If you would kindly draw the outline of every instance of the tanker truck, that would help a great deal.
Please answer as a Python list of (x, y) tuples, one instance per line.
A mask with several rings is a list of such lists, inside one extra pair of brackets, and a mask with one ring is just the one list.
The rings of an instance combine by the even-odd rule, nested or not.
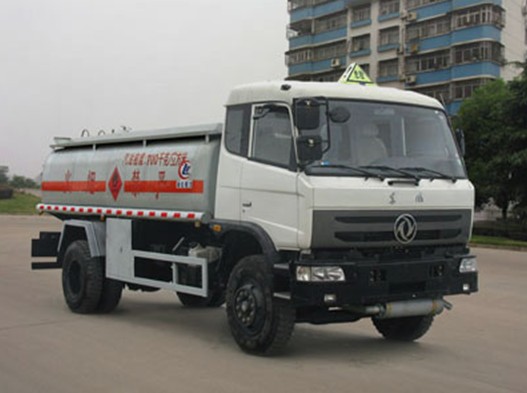
[(61, 268), (63, 293), (68, 307), (75, 313), (109, 313), (117, 307), (123, 289), (147, 292), (162, 289), (175, 292), (185, 307), (218, 307), (224, 304), (232, 337), (241, 349), (252, 354), (270, 354), (285, 348), (296, 323), (326, 324), (371, 319), (376, 330), (388, 340), (413, 341), (425, 335), (437, 315), (453, 306), (444, 297), (478, 291), (477, 262), (468, 247), (473, 217), (474, 191), (464, 168), (462, 139), (451, 130), (446, 112), (438, 100), (410, 91), (354, 84), (282, 81), (251, 84), (235, 88), (227, 99), (225, 125), (219, 124), (57, 139), (43, 169), (41, 212), (50, 214), (63, 221), (62, 232), (42, 232), (32, 243), (33, 269)]

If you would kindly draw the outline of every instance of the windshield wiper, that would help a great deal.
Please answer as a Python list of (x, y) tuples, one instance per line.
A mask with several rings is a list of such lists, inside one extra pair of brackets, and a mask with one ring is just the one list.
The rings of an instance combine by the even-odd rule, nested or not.
[(370, 165), (368, 166), (362, 166), (359, 168), (370, 169), (376, 169), (382, 171), (389, 171), (412, 178), (415, 180), (416, 184), (418, 184), (421, 179), (421, 177), (410, 172), (408, 172), (404, 170), (405, 168), (401, 169), (395, 168), (389, 166), (375, 165)]
[(365, 176), (366, 180), (370, 178), (376, 178), (382, 181), (384, 181), (385, 177), (377, 173), (364, 169), (357, 167), (339, 164), (318, 164), (316, 165), (309, 165), (308, 169), (309, 168), (335, 168), (340, 169), (351, 170), (361, 174)]
[(448, 179), (452, 181), (452, 183), (456, 183), (458, 179), (457, 178), (435, 170), (426, 168), (424, 167), (404, 167), (406, 168), (401, 168), (401, 170), (405, 170), (418, 172), (422, 173), (425, 172), (436, 175), (438, 177), (431, 177), (430, 180), (431, 181), (438, 178), (444, 179)]

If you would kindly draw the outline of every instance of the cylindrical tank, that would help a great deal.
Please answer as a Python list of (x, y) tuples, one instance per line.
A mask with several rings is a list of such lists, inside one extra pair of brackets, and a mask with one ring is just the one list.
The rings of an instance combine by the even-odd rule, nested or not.
[(135, 132), (69, 140), (63, 140), (55, 145), (44, 166), (42, 184), (43, 204), (49, 204), (154, 209), (165, 209), (202, 212), (213, 214), (221, 129), (221, 124), (169, 129), (146, 132)]

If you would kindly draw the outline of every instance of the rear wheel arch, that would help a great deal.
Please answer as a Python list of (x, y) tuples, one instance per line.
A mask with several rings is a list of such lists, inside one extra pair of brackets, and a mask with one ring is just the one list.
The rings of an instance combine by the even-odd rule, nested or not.
[(70, 244), (78, 240), (83, 240), (87, 241), (91, 257), (106, 257), (105, 237), (106, 235), (105, 224), (101, 222), (74, 220), (67, 220), (64, 223), (58, 248), (57, 262), (62, 266), (64, 260), (64, 256)]

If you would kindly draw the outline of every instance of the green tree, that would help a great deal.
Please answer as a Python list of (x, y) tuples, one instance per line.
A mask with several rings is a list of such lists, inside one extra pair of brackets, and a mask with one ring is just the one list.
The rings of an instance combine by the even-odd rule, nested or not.
[(480, 205), (488, 201), (492, 197), (497, 205), (502, 209), (502, 216), (506, 217), (508, 207), (516, 198), (515, 188), (511, 178), (512, 167), (510, 153), (511, 146), (510, 139), (511, 128), (507, 120), (509, 111), (507, 105), (511, 100), (511, 93), (505, 82), (501, 80), (496, 80), (485, 85), (475, 91), (471, 97), (462, 103), (455, 125), (464, 129), (467, 154), (465, 158), (470, 177), (476, 186), (476, 204)]
[(522, 75), (507, 84), (502, 79), (491, 82), (476, 90), (470, 98), (464, 101), (456, 119), (456, 127), (460, 127), (465, 131), (467, 152), (466, 159), (469, 175), (476, 187), (476, 204), (480, 205), (492, 197), (497, 206), (501, 208), (503, 218), (507, 218), (507, 211), (511, 203), (527, 204), (527, 183), (525, 179), (527, 175), (527, 70), (524, 63)]
[(8, 181), (8, 177), (6, 171), (0, 168), (0, 184), (6, 184)]
[(14, 175), (9, 184), (14, 188), (20, 189), (25, 188), (38, 188), (38, 186), (34, 180), (22, 176)]
[(512, 128), (511, 135), (511, 141), (514, 147), (511, 151), (511, 161), (513, 168), (513, 181), (517, 189), (519, 195), (518, 200), (520, 206), (526, 211), (527, 205), (527, 105), (527, 62), (522, 63), (516, 63), (516, 65), (523, 68), (521, 75), (517, 78), (509, 82), (508, 86), (511, 92), (511, 96), (508, 103), (509, 112), (508, 114)]

